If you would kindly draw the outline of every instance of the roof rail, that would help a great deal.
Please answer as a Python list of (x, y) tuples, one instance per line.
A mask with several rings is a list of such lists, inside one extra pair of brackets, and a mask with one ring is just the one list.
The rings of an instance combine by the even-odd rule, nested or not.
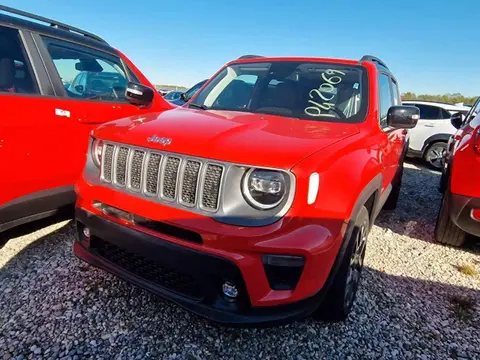
[(38, 21), (49, 24), (49, 26), (59, 29), (76, 33), (103, 43), (107, 43), (105, 40), (98, 36), (83, 30), (51, 19), (40, 16), (6, 6), (0, 5), (0, 11), (18, 15), (21, 16)]
[(378, 58), (370, 55), (365, 55), (359, 60), (362, 61), (369, 61), (374, 62), (388, 69), (388, 68), (385, 63)]
[(244, 56), (240, 56), (238, 59), (238, 60), (243, 59), (258, 58), (262, 58), (265, 56), (255, 55), (242, 55)]

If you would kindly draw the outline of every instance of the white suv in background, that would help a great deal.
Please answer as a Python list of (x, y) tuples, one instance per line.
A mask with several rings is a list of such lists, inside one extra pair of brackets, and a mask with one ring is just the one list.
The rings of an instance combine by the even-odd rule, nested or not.
[(450, 120), (452, 115), (459, 112), (466, 115), (470, 108), (466, 106), (462, 106), (439, 102), (415, 100), (409, 101), (402, 101), (403, 104), (417, 106), (420, 110), (420, 118), (416, 127), (410, 130), (410, 138), (408, 156), (423, 158), (433, 169), (441, 170), (444, 165), (444, 156), (448, 141), (452, 134), (456, 133), (456, 128), (452, 125)]

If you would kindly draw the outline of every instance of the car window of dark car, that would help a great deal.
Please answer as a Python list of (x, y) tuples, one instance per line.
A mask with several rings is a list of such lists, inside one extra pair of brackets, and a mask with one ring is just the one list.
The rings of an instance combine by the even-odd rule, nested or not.
[(191, 99), (196, 93), (203, 85), (206, 81), (207, 80), (201, 81), (203, 82), (198, 83), (191, 88), (186, 91), (185, 94), (185, 98), (187, 99)]

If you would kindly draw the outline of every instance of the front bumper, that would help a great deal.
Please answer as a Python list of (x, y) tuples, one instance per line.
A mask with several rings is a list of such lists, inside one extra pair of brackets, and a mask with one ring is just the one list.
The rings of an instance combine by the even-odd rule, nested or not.
[(450, 216), (452, 221), (461, 229), (466, 232), (475, 236), (480, 237), (480, 221), (474, 219), (471, 215), (472, 209), (480, 209), (480, 198), (470, 197), (451, 193), (450, 196)]
[[(268, 306), (252, 306), (251, 302), (242, 272), (235, 262), (226, 258), (200, 251), (164, 240), (156, 236), (121, 225), (77, 207), (76, 218), (78, 237), (74, 244), (74, 252), (77, 257), (93, 265), (103, 269), (175, 303), (192, 312), (215, 322), (233, 325), (276, 325), (306, 317), (314, 311), (321, 302), (326, 286), (308, 298), (284, 305)], [(220, 290), (225, 279), (235, 284), (239, 290), (239, 297), (234, 301), (225, 297)], [(83, 235), (84, 226), (90, 229), (90, 235), (88, 239)]]

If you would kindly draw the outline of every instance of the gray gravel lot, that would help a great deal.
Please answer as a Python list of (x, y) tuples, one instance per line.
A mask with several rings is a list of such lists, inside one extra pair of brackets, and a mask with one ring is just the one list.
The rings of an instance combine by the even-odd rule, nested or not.
[(365, 271), (354, 311), (346, 323), (331, 325), (309, 319), (282, 327), (266, 329), (234, 329), (217, 327), (157, 298), (106, 273), (89, 266), (74, 258), (71, 251), (74, 230), (71, 223), (63, 221), (11, 239), (0, 248), (0, 359), (201, 359), (382, 359), (386, 358), (409, 359), (480, 358), (480, 276), (462, 274), (456, 266), (470, 265), (480, 271), (480, 256), (469, 250), (452, 249), (432, 243), (433, 230), (441, 195), (436, 190), (439, 174), (407, 163), (399, 208), (394, 212), (381, 214), (369, 237)]

